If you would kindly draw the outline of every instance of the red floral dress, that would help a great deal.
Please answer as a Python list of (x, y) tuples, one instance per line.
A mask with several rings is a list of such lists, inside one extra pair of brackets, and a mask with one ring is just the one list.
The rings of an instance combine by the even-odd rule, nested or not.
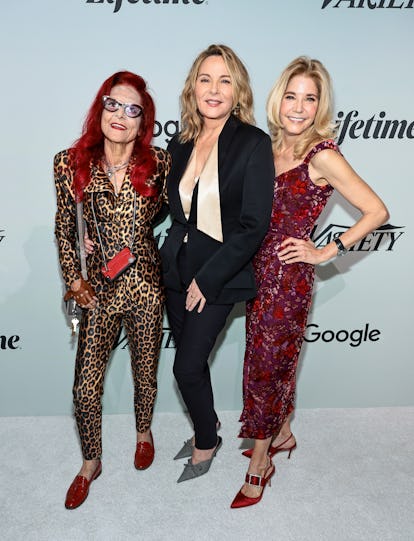
[(247, 304), (246, 319), (246, 348), (244, 364), (243, 387), (244, 408), (240, 419), (242, 423), (240, 438), (264, 439), (278, 432), (289, 414), (293, 411), (296, 385), (296, 370), (311, 301), (314, 277), (314, 266), (306, 263), (283, 264), (277, 255), (280, 243), (289, 236), (308, 240), (315, 223), (333, 191), (331, 185), (317, 186), (309, 179), (308, 164), (314, 155), (323, 149), (339, 150), (335, 142), (328, 140), (320, 143), (311, 150), (300, 165), (276, 177), (270, 227), (262, 244), (253, 261), (258, 291), (256, 298)]

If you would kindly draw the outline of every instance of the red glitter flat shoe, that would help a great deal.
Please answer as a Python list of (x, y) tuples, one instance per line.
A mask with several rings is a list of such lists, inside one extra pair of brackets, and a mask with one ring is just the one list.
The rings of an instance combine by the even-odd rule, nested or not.
[(151, 442), (138, 442), (136, 446), (136, 450), (135, 454), (134, 463), (136, 469), (141, 470), (147, 469), (152, 463), (154, 459), (155, 452), (152, 434), (150, 430)]
[(100, 459), (97, 467), (89, 481), (85, 476), (77, 475), (72, 483), (69, 488), (66, 496), (65, 505), (66, 509), (74, 509), (80, 506), (86, 499), (88, 497), (90, 484), (102, 473), (102, 465)]

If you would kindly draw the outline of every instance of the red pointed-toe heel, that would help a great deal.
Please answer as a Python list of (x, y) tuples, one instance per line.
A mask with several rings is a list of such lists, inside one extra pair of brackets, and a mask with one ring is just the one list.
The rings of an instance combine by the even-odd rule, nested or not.
[[(289, 447), (283, 447), (293, 436), (291, 432), (287, 439), (283, 441), (283, 442), (276, 446), (270, 446), (268, 453), (271, 458), (278, 453), (283, 452), (288, 452), (288, 459), (290, 459), (291, 454), (293, 450), (297, 447), (296, 441)], [(251, 458), (254, 449), (248, 449), (241, 453), (244, 457)]]
[(151, 442), (138, 442), (136, 446), (136, 450), (134, 460), (134, 464), (136, 469), (141, 470), (147, 469), (152, 463), (154, 459), (155, 454), (154, 443), (152, 433), (150, 430)]
[(255, 497), (249, 497), (242, 493), (242, 489), (238, 492), (231, 505), (231, 508), (240, 508), (254, 505), (260, 502), (262, 498), (265, 488), (267, 484), (271, 487), (271, 478), (275, 472), (275, 467), (270, 458), (270, 464), (267, 470), (267, 475), (263, 476), (247, 473), (245, 479), (246, 483), (253, 486), (262, 487), (262, 490), (259, 496)]
[(78, 507), (85, 501), (88, 496), (89, 492), (89, 488), (92, 482), (99, 477), (102, 472), (102, 465), (100, 460), (98, 465), (92, 476), (90, 480), (83, 476), (77, 475), (72, 483), (69, 488), (66, 496), (65, 505), (66, 509), (74, 509)]

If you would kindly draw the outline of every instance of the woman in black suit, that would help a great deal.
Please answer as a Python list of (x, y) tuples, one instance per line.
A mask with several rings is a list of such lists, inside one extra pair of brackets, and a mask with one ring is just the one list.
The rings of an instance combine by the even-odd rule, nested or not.
[(193, 423), (195, 436), (187, 441), (175, 458), (190, 457), (178, 482), (194, 478), (206, 473), (221, 443), (221, 438), (217, 436), (218, 419), (215, 410), (208, 363), (209, 354), (234, 304), (254, 297), (256, 292), (251, 260), (268, 228), (272, 201), (274, 169), (270, 138), (261, 130), (253, 126), (253, 100), (247, 71), (241, 61), (231, 49), (222, 45), (211, 45), (196, 58), (188, 75), (181, 97), (182, 130), (170, 143), (168, 149), (172, 157), (172, 167), (168, 180), (168, 196), (173, 223), (161, 250), (165, 284), (167, 291), (167, 312), (176, 346), (174, 374)]

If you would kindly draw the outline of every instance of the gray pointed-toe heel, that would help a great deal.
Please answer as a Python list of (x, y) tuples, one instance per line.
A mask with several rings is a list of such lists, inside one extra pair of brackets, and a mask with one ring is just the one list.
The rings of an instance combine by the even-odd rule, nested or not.
[(194, 448), (193, 441), (193, 437), (192, 437), (185, 441), (183, 446), (178, 453), (174, 456), (174, 460), (191, 457)]
[[(194, 443), (193, 445), (194, 436), (185, 441), (182, 447), (178, 453), (174, 456), (174, 460), (191, 457), (194, 449)], [(216, 429), (219, 430), (221, 427), (221, 422), (217, 421), (216, 425)]]
[(210, 459), (201, 462), (197, 464), (192, 464), (191, 457), (188, 461), (184, 466), (184, 470), (181, 475), (177, 481), (178, 483), (199, 477), (209, 471), (211, 464), (222, 444), (222, 438), (218, 436), (218, 442), (216, 447)]

